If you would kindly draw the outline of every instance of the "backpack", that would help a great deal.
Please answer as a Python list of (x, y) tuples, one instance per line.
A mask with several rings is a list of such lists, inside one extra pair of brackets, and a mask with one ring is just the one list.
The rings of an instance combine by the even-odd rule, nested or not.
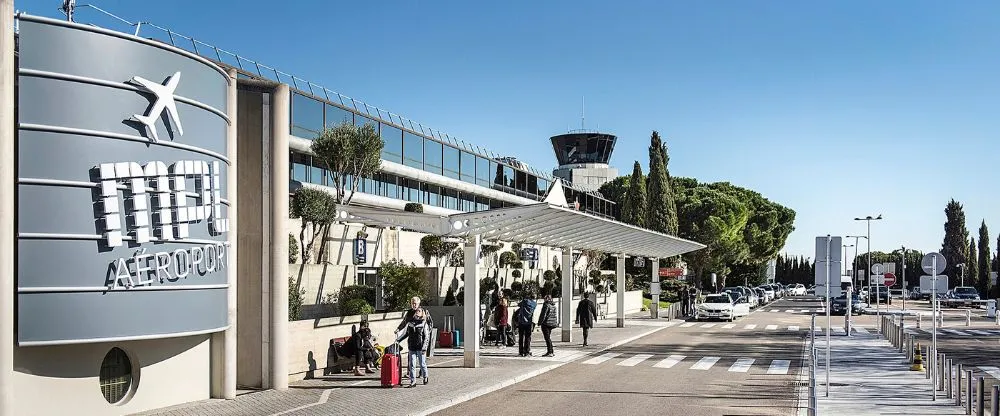
[(546, 327), (554, 328), (560, 326), (559, 319), (559, 314), (554, 305), (546, 303), (542, 306), (546, 309), (547, 315), (541, 320)]

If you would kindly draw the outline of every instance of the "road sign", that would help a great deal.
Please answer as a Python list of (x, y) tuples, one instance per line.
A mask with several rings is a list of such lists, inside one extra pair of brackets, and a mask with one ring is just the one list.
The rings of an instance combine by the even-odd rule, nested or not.
[(661, 294), (661, 289), (660, 282), (650, 282), (650, 289), (649, 291), (651, 295), (657, 295)]
[(521, 260), (530, 261), (538, 261), (538, 248), (522, 248), (520, 254)]
[(884, 267), (881, 263), (877, 263), (872, 265), (870, 270), (873, 275), (882, 275), (884, 271)]
[[(942, 254), (935, 252), (930, 252), (925, 255), (922, 259), (922, 267), (925, 273), (932, 274), (939, 274), (943, 272), (947, 265), (947, 261)], [(934, 264), (933, 262), (936, 257), (936, 269), (934, 268)]]
[(897, 279), (895, 275), (892, 273), (885, 273), (884, 276), (884, 285), (887, 286), (891, 287), (891, 286), (895, 285)]
[(997, 283), (997, 279), (998, 273), (996, 272), (990, 272), (990, 285), (996, 285)]
[(634, 257), (633, 260), (633, 266), (636, 267), (644, 267), (645, 263), (645, 258), (643, 257)]
[(366, 239), (362, 238), (356, 238), (354, 241), (354, 248), (353, 252), (354, 256), (354, 264), (357, 265), (363, 264), (367, 262), (367, 243)]
[[(842, 239), (838, 236), (820, 236), (816, 238), (815, 273), (814, 271), (815, 284), (824, 284), (828, 281), (827, 272), (836, 274), (829, 277), (829, 281), (836, 282), (842, 268)], [(826, 262), (829, 256), (829, 266)]]
[(684, 269), (680, 268), (659, 268), (658, 273), (660, 277), (676, 277), (680, 276), (684, 274)]

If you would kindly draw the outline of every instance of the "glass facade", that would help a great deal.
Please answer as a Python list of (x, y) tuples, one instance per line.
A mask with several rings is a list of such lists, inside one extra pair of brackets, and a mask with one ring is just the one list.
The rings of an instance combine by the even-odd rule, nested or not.
[[(551, 183), (548, 179), (456, 146), (422, 132), (426, 130), (416, 124), (384, 112), (376, 112), (363, 105), (356, 108), (349, 100), (346, 106), (318, 100), (309, 95), (293, 90), (291, 104), (291, 135), (307, 139), (315, 139), (325, 127), (332, 127), (342, 123), (361, 125), (369, 123), (375, 127), (384, 141), (382, 159), (465, 182), (534, 200), (541, 201)], [(381, 173), (372, 178), (364, 178), (359, 185), (360, 192), (463, 211), (477, 211), (512, 206), (508, 203), (410, 179)], [(310, 156), (292, 152), (291, 157), (291, 178), (296, 181), (333, 186), (329, 173)], [(563, 186), (568, 202), (579, 201), (580, 210), (601, 216), (614, 217), (614, 204), (598, 196), (573, 190), (571, 186)]]

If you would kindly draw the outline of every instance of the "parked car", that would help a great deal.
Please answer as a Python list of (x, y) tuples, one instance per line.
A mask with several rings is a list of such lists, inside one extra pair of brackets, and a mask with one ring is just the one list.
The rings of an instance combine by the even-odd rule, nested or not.
[(867, 300), (870, 302), (874, 302), (877, 297), (879, 303), (886, 304), (890, 304), (891, 300), (890, 292), (888, 287), (884, 285), (872, 285), (868, 287)]
[[(834, 298), (831, 307), (831, 314), (838, 315), (842, 315), (846, 314), (847, 296), (842, 294), (841, 296)], [(851, 314), (863, 314), (868, 305), (864, 302), (862, 297), (857, 294), (853, 294), (851, 297)]]
[(977, 289), (973, 287), (961, 286), (953, 288), (952, 292), (952, 303), (954, 307), (963, 306), (970, 306), (974, 305), (976, 301), (980, 300), (980, 296)]
[(698, 306), (695, 318), (699, 320), (704, 319), (716, 319), (732, 321), (739, 317), (745, 316), (749, 315), (750, 311), (749, 305), (743, 297), (734, 300), (727, 291), (726, 293), (713, 294), (707, 295), (702, 303)]
[(805, 286), (799, 283), (794, 286), (791, 290), (791, 295), (794, 296), (802, 296), (806, 295), (806, 290)]
[(768, 285), (762, 285), (757, 288), (762, 290), (766, 298), (767, 298), (766, 303), (769, 303), (774, 300), (778, 299), (778, 292), (772, 286)]

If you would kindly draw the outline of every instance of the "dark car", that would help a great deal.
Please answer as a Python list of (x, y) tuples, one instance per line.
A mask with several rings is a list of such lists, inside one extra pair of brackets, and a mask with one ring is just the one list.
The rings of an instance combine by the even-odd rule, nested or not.
[[(846, 308), (847, 300), (846, 295), (842, 295), (835, 298), (834, 297), (831, 308), (831, 314), (838, 315), (843, 315), (847, 313)], [(851, 295), (852, 301), (852, 308), (851, 310), (852, 314), (863, 314), (867, 304), (863, 302), (860, 296), (856, 294)]]
[(977, 289), (973, 287), (960, 286), (955, 288), (951, 291), (952, 295), (950, 302), (953, 306), (969, 306), (974, 305), (976, 301), (980, 300), (980, 296)]
[(869, 302), (874, 302), (877, 298), (879, 303), (887, 304), (891, 304), (891, 298), (890, 293), (888, 287), (881, 285), (873, 285), (868, 288), (868, 292)]

